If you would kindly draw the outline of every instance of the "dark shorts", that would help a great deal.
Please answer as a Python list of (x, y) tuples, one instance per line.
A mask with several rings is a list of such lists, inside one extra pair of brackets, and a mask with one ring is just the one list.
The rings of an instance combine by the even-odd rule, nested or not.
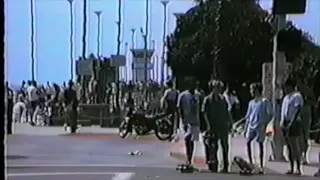
[[(282, 132), (285, 137), (298, 137), (302, 135), (302, 132), (303, 130), (301, 122), (296, 121), (294, 124), (293, 123), (289, 129), (282, 129)], [(287, 126), (289, 122), (287, 121), (284, 122), (284, 127), (286, 127)]]
[(32, 101), (31, 100), (30, 105), (33, 111), (35, 110), (39, 103), (39, 102), (37, 99), (36, 101)]

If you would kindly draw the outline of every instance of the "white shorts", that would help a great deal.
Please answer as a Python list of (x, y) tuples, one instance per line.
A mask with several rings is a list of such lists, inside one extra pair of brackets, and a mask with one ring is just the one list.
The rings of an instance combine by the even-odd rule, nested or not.
[(193, 126), (189, 125), (185, 132), (185, 137), (189, 136), (190, 135), (191, 135), (191, 139), (189, 140), (194, 141), (199, 141), (199, 137), (201, 132), (200, 129), (200, 127), (198, 126)]

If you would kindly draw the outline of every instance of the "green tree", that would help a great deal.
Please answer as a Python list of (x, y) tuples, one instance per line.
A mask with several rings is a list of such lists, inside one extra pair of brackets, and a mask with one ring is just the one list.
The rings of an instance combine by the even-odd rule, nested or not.
[[(178, 19), (177, 27), (173, 33), (168, 38), (168, 54), (167, 52), (168, 63), (178, 81), (185, 76), (194, 76), (203, 84), (209, 80), (215, 68), (217, 69), (217, 77), (232, 85), (236, 86), (245, 82), (261, 81), (262, 67), (263, 62), (272, 62), (273, 39), (274, 31), (269, 21), (271, 16), (265, 11), (253, 0), (231, 0), (227, 1), (215, 0), (208, 0), (203, 2), (199, 1), (197, 5), (189, 10), (186, 14)], [(295, 65), (295, 72), (302, 71), (307, 71), (310, 75), (315, 73), (320, 66), (319, 53), (319, 47), (314, 44), (308, 37), (304, 35), (301, 52), (288, 52), (287, 54)], [(292, 26), (289, 22), (287, 26)], [(220, 46), (217, 50), (216, 45)]]

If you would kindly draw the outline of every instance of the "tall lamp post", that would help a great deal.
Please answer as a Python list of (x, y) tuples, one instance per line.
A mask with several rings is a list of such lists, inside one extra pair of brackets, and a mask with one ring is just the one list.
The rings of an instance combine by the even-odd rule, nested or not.
[[(127, 83), (128, 80), (127, 65), (123, 68), (123, 71), (124, 79)], [(128, 49), (128, 44), (129, 43), (125, 42), (124, 47), (124, 54), (127, 59)]]
[(101, 19), (102, 11), (96, 11), (94, 12), (97, 16), (97, 57), (98, 59), (101, 55), (100, 51), (101, 49)]
[(74, 54), (73, 50), (74, 46), (74, 19), (73, 8), (73, 4), (74, 0), (67, 0), (69, 3), (70, 22), (70, 37), (69, 41), (70, 45), (70, 79), (73, 80), (74, 78), (74, 60), (73, 56)]
[[(156, 72), (155, 68), (156, 66), (155, 67), (156, 63), (155, 55), (156, 57), (155, 53), (152, 58), (152, 62), (153, 66), (152, 71), (152, 78), (154, 82), (156, 79)], [(156, 49), (155, 44), (155, 40), (152, 40), (151, 43), (151, 50), (152, 48), (155, 52), (155, 47)]]
[(162, 38), (163, 42), (162, 50), (161, 61), (161, 81), (160, 79), (162, 86), (164, 83), (164, 74), (165, 58), (165, 54), (166, 42), (166, 38), (167, 22), (167, 7), (169, 2), (168, 0), (165, 0), (161, 1), (161, 2), (163, 6), (164, 19), (163, 24), (163, 40)]
[(31, 42), (31, 55), (30, 53), (31, 59), (31, 80), (34, 81), (35, 79), (35, 48), (35, 13), (35, 4), (34, 0), (30, 0), (30, 8), (31, 28), (30, 40)]
[(144, 42), (144, 52), (145, 50), (144, 59), (144, 78), (146, 83), (148, 80), (148, 55), (147, 57), (148, 43), (149, 27), (149, 0), (146, 0), (145, 9), (146, 7), (145, 14), (145, 33), (143, 33), (143, 29), (141, 27), (141, 31)]
[[(135, 49), (135, 34), (136, 30), (137, 29), (133, 28), (131, 30), (131, 49)], [(133, 57), (132, 55), (131, 61), (131, 65), (132, 79), (134, 81), (136, 81), (136, 79), (134, 71), (134, 66)]]

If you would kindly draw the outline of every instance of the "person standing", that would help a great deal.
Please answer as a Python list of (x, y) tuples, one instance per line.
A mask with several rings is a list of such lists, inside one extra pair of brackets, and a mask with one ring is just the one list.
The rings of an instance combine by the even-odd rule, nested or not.
[[(174, 126), (173, 127), (174, 130), (178, 130), (179, 128), (179, 122), (176, 118), (177, 110), (176, 106), (178, 97), (180, 92), (173, 87), (173, 82), (170, 80), (166, 83), (167, 87), (160, 101), (160, 106), (163, 110), (164, 107), (167, 114), (171, 114), (171, 122)], [(175, 135), (178, 132), (174, 132)]]
[(27, 97), (29, 109), (28, 117), (29, 119), (30, 117), (29, 122), (31, 125), (35, 125), (35, 123), (33, 117), (34, 112), (39, 103), (39, 95), (36, 82), (34, 81), (28, 81), (28, 86), (26, 92), (27, 90)]
[(7, 106), (7, 135), (12, 134), (13, 117), (13, 112), (14, 102), (13, 97), (14, 93), (12, 89), (9, 87), (9, 83), (7, 81), (5, 85), (6, 90)]
[(253, 98), (249, 103), (247, 112), (245, 117), (239, 121), (245, 120), (245, 136), (247, 140), (247, 152), (250, 164), (253, 164), (252, 153), (252, 141), (257, 141), (259, 146), (259, 153), (261, 173), (264, 173), (264, 145), (266, 128), (268, 124), (272, 118), (272, 105), (270, 101), (262, 96), (262, 86), (260, 83), (250, 84), (250, 92)]
[(316, 103), (316, 99), (315, 94), (314, 94), (312, 89), (308, 87), (304, 81), (298, 81), (297, 85), (297, 89), (301, 94), (304, 100), (304, 104), (301, 110), (302, 126), (302, 135), (300, 139), (300, 144), (302, 155), (301, 154), (301, 159), (303, 164), (308, 164), (308, 152), (310, 143), (309, 141), (310, 131), (312, 120), (312, 108)]
[(74, 89), (74, 84), (71, 79), (68, 83), (68, 87), (64, 92), (64, 105), (66, 112), (66, 121), (65, 125), (70, 127), (70, 131), (71, 133), (75, 133), (77, 129), (77, 116), (78, 100), (76, 91)]
[[(294, 90), (296, 85), (293, 80), (289, 79), (284, 85), (285, 96), (282, 102), (281, 113), (280, 126), (284, 135), (288, 149), (288, 153), (290, 168), (285, 174), (290, 174), (301, 175), (302, 171), (301, 170), (301, 164), (300, 160), (301, 156), (300, 141), (302, 128), (301, 115), (301, 110), (303, 106), (304, 102), (302, 95)], [(294, 171), (295, 167), (296, 163), (296, 171)]]
[(200, 94), (195, 91), (196, 85), (195, 80), (192, 78), (186, 78), (187, 83), (188, 85), (188, 89), (179, 94), (177, 102), (177, 108), (179, 109), (181, 120), (183, 125), (183, 129), (185, 133), (185, 138), (184, 136), (185, 143), (187, 160), (186, 164), (191, 166), (193, 157), (195, 144), (194, 142), (199, 140), (200, 128)]
[(213, 133), (215, 140), (214, 144), (216, 144), (215, 154), (216, 158), (214, 159), (218, 159), (218, 141), (220, 141), (221, 146), (222, 150), (223, 164), (223, 168), (219, 171), (223, 173), (228, 173), (229, 169), (229, 159), (228, 155), (229, 149), (229, 135), (231, 124), (231, 116), (228, 110), (228, 105), (223, 95), (222, 95), (224, 84), (221, 80), (212, 80), (209, 84), (211, 87), (211, 93), (207, 96), (204, 99), (201, 110), (204, 114), (204, 118), (207, 124), (207, 131)]

